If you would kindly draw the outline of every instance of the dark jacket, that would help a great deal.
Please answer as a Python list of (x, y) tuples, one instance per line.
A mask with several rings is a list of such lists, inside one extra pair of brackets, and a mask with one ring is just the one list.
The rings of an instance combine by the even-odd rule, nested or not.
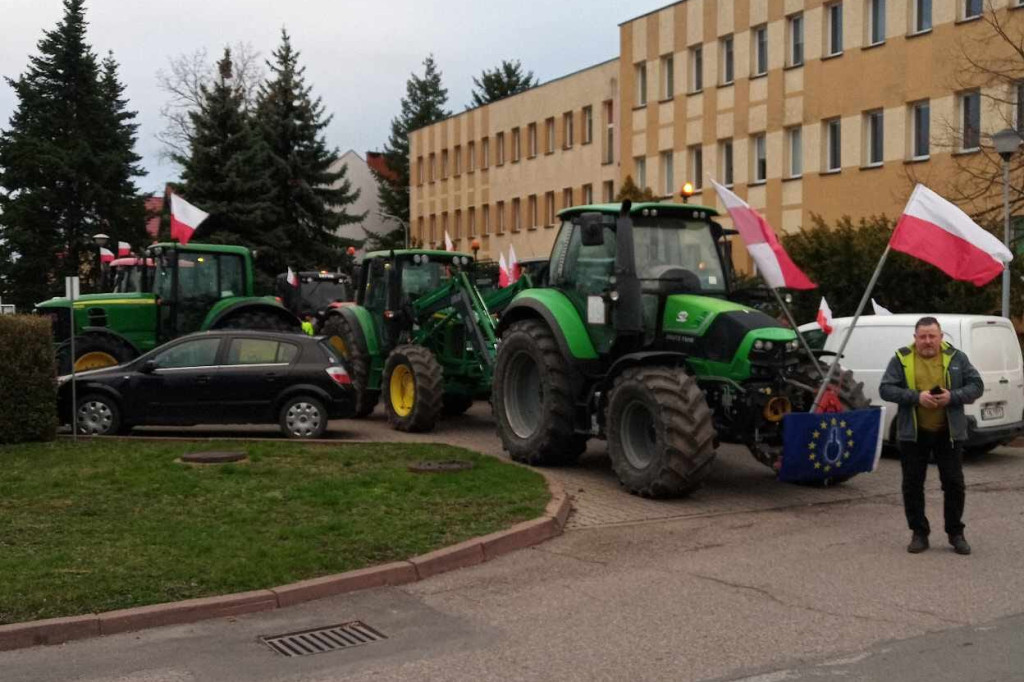
[[(984, 385), (980, 375), (967, 358), (966, 354), (943, 341), (941, 350), (946, 386), (950, 393), (950, 403), (945, 407), (950, 436), (953, 441), (964, 441), (967, 437), (967, 423), (963, 406), (974, 402), (983, 394)], [(896, 436), (898, 441), (917, 441), (917, 432), (916, 408), (919, 403), (919, 391), (913, 388), (914, 378), (914, 346), (899, 348), (890, 361), (880, 384), (879, 394), (884, 401), (898, 403)]]

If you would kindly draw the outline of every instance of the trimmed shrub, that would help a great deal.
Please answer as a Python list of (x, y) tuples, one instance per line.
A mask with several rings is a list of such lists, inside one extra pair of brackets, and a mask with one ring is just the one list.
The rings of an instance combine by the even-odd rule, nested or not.
[(54, 352), (49, 318), (29, 315), (0, 315), (0, 427), (0, 445), (28, 441), (46, 441), (55, 439), (57, 422), (56, 386)]

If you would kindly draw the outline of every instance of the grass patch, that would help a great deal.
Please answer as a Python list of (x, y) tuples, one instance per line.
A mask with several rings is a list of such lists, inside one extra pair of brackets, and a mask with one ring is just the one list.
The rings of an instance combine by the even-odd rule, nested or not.
[[(549, 496), (543, 478), (535, 472), (451, 446), (418, 444), (349, 444), (333, 446), (270, 441), (265, 443), (97, 441), (12, 445), (0, 449), (0, 624), (86, 613), (264, 588), (406, 558), (490, 532), (542, 515)], [(184, 452), (216, 449), (247, 450), (250, 462), (224, 465), (186, 466), (173, 461)], [(413, 474), (406, 470), (407, 463), (430, 459), (467, 459), (476, 464), (472, 470), (437, 474)]]

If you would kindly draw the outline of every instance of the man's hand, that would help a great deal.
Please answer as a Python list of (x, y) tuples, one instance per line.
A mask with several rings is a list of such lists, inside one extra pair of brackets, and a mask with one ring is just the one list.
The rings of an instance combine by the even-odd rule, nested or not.
[(938, 407), (945, 407), (950, 403), (951, 395), (949, 391), (943, 388), (941, 393), (933, 396), (934, 400)]
[[(919, 394), (919, 404), (924, 407), (934, 409), (940, 407), (938, 400), (941, 396), (939, 395), (933, 395), (927, 391), (921, 391)], [(948, 391), (946, 401), (948, 402)]]

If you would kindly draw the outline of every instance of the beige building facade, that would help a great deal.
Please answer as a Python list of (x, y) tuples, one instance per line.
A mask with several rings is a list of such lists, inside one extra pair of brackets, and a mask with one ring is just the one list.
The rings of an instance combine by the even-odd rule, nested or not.
[[(948, 190), (959, 182), (965, 166), (986, 164), (987, 134), (1018, 123), (1022, 88), (1001, 78), (973, 78), (964, 59), (998, 56), (1007, 46), (990, 38), (992, 29), (983, 13), (992, 8), (1007, 26), (1024, 25), (1023, 0), (684, 0), (620, 24), (620, 57), (411, 133), (413, 231), (426, 245), (443, 243), (444, 224), (462, 248), (471, 235), (481, 240), (481, 257), (494, 256), (513, 242), (520, 257), (547, 254), (555, 234), (552, 208), (611, 199), (627, 175), (661, 196), (678, 198), (679, 187), (688, 180), (698, 188), (691, 202), (722, 208), (708, 180), (721, 181), (759, 210), (779, 232), (810, 226), (815, 213), (830, 223), (842, 217), (899, 216), (917, 180), (954, 199)], [(479, 161), (467, 174), (465, 154), (474, 149)], [(746, 270), (744, 249), (737, 249), (737, 266)], [(480, 160), (489, 143), (491, 159), (487, 169)], [(998, 189), (980, 201), (998, 201)], [(548, 136), (553, 121), (554, 147)]]

